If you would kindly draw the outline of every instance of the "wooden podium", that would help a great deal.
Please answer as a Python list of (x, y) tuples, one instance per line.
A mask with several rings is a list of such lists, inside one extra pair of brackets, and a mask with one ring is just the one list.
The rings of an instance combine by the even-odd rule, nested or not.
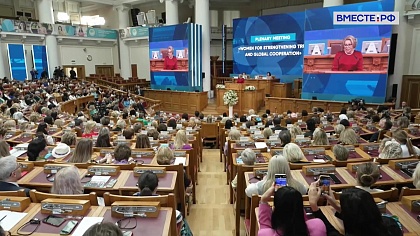
[(230, 83), (225, 83), (225, 89), (217, 89), (217, 105), (216, 109), (219, 114), (224, 112), (228, 113), (228, 106), (224, 105), (223, 96), (226, 91), (231, 90), (235, 91), (238, 95), (238, 103), (234, 107), (234, 113), (243, 114), (248, 113), (249, 109), (254, 109), (257, 113), (263, 105), (265, 96), (265, 89), (256, 87), (258, 89), (250, 91), (244, 90), (245, 87), (249, 85), (246, 84)]

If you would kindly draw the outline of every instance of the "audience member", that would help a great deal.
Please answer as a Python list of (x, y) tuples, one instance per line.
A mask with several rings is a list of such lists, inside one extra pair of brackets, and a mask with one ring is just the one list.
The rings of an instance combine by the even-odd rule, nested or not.
[(24, 189), (27, 196), (29, 197), (29, 189), (23, 188), (18, 185), (17, 182), (21, 177), (21, 170), (22, 166), (21, 164), (17, 162), (16, 158), (12, 156), (8, 156), (0, 158), (0, 192), (3, 191), (17, 191), (21, 189)]

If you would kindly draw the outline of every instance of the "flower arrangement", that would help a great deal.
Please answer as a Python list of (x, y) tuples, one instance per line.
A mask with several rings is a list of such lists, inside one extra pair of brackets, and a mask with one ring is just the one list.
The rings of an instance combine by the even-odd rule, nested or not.
[(247, 91), (252, 91), (256, 90), (256, 87), (254, 86), (247, 86), (243, 89)]
[(217, 84), (216, 87), (218, 89), (225, 89), (225, 85), (223, 84)]
[(232, 90), (227, 90), (229, 91), (225, 92), (223, 97), (224, 105), (233, 106), (237, 104), (238, 102), (238, 96), (236, 92)]

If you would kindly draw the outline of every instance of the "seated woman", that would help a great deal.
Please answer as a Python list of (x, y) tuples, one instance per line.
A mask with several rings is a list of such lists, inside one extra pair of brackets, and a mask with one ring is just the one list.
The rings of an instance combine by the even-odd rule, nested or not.
[(303, 133), (301, 129), (298, 125), (293, 125), (290, 129), (291, 139), (296, 139), (297, 134), (298, 135), (302, 135)]
[(285, 145), (283, 149), (283, 155), (287, 160), (289, 162), (293, 163), (297, 163), (301, 161), (301, 160), (305, 158), (304, 154), (298, 145), (294, 143), (289, 143)]
[(403, 152), (401, 147), (399, 143), (395, 141), (387, 141), (383, 149), (379, 155), (379, 158), (384, 159), (389, 159), (402, 158)]
[(287, 178), (287, 185), (294, 188), (303, 195), (307, 193), (307, 189), (304, 185), (293, 178), (290, 171), (289, 164), (287, 160), (284, 156), (280, 155), (274, 155), (270, 160), (268, 166), (268, 172), (264, 179), (256, 183), (252, 183), (246, 188), (245, 192), (248, 197), (252, 197), (253, 194), (257, 194), (260, 195), (264, 193), (273, 185), (275, 178), (275, 174), (286, 174)]
[[(246, 165), (251, 166), (255, 164), (256, 160), (256, 155), (254, 151), (250, 148), (245, 148), (247, 149), (243, 150), (239, 158), (241, 159), (244, 165)], [(237, 174), (233, 180), (232, 180), (231, 184), (232, 188), (236, 189), (237, 185)]]
[(159, 132), (155, 129), (151, 129), (147, 131), (147, 135), (148, 137), (152, 137), (154, 141), (155, 140), (158, 140), (159, 136)]
[(372, 190), (371, 186), (377, 182), (380, 176), (380, 171), (377, 163), (373, 162), (369, 162), (358, 165), (358, 166), (356, 174), (357, 180), (358, 185), (356, 187), (364, 190), (370, 192), (381, 192), (384, 190), (373, 188)]
[[(237, 141), (240, 140), (241, 135), (240, 131), (235, 129), (236, 130), (230, 130), (228, 134), (228, 139), (233, 141)], [(227, 155), (228, 143), (226, 140), (224, 147), (225, 155)]]
[(94, 130), (96, 126), (96, 122), (94, 121), (88, 121), (86, 124), (84, 131), (82, 135), (83, 138), (93, 138), (91, 137), (98, 134), (94, 131)]
[[(175, 159), (173, 151), (167, 146), (160, 146), (156, 153), (155, 157), (159, 165), (171, 165), (174, 163)], [(184, 169), (184, 184), (187, 193), (191, 193), (192, 189), (192, 182), (188, 177)]]
[(378, 148), (378, 152), (381, 153), (384, 148), (386, 143), (389, 141), (391, 141), (391, 139), (389, 138), (386, 138), (382, 139), (380, 144)]
[(70, 146), (74, 147), (76, 144), (76, 134), (73, 132), (65, 132), (61, 138), (61, 139), (60, 143), (64, 143), (68, 145), (69, 146)]
[(417, 164), (417, 165), (413, 174), (413, 184), (416, 189), (420, 189), (420, 164)]
[(123, 119), (119, 119), (116, 124), (116, 127), (111, 131), (121, 131), (125, 128), (126, 124), (126, 123)]
[(38, 126), (36, 131), (37, 135), (38, 133), (42, 133), (43, 134), (46, 141), (48, 145), (55, 145), (55, 143), (53, 139), (48, 133), (49, 128), (47, 123), (43, 122), (41, 122)]
[(329, 141), (326, 133), (323, 129), (319, 128), (316, 128), (313, 135), (313, 140), (312, 145), (329, 145)]
[(10, 145), (4, 140), (0, 140), (0, 157), (5, 157), (10, 155)]
[(381, 126), (382, 130), (380, 130), (374, 133), (371, 137), (369, 141), (370, 142), (374, 142), (378, 141), (379, 136), (380, 132), (389, 131), (391, 130), (393, 124), (390, 120), (386, 120), (383, 124), (383, 126)]
[(352, 128), (346, 128), (340, 133), (339, 140), (340, 143), (346, 145), (354, 145), (358, 144), (358, 136)]
[[(156, 194), (158, 186), (159, 179), (158, 179), (157, 175), (150, 171), (146, 171), (139, 177), (138, 182), (138, 184), (139, 192), (135, 193), (134, 196), (158, 196), (160, 195)], [(178, 235), (183, 236), (192, 235), (189, 226), (184, 218), (184, 221), (181, 214), (177, 209), (176, 213), (177, 219), (177, 229)]]
[(191, 145), (188, 144), (188, 139), (185, 130), (181, 130), (177, 131), (174, 142), (173, 146), (172, 144), (171, 147), (173, 149), (177, 149), (188, 150), (192, 149)]
[(136, 144), (135, 148), (151, 148), (151, 146), (150, 142), (149, 137), (146, 136), (148, 135), (142, 134), (138, 134), (136, 137)]
[(387, 215), (381, 215), (381, 214), (371, 194), (364, 190), (357, 188), (349, 188), (342, 191), (340, 198), (340, 204), (336, 201), (330, 188), (330, 194), (323, 194), (318, 181), (311, 184), (308, 194), (309, 196), (309, 201), (313, 216), (322, 220), (326, 227), (328, 235), (341, 235), (331, 224), (323, 213), (319, 208), (317, 202), (321, 196), (327, 199), (327, 201), (336, 211), (336, 216), (343, 221), (345, 235), (393, 236), (402, 236), (403, 234), (401, 224), (394, 217)]
[(336, 160), (341, 161), (347, 161), (349, 156), (349, 150), (345, 147), (342, 145), (338, 144), (333, 146), (332, 150), (336, 159)]
[(269, 139), (270, 136), (274, 134), (273, 133), (272, 129), (267, 127), (267, 129), (266, 127), (263, 131), (264, 139)]
[(128, 128), (124, 130), (122, 134), (124, 136), (126, 140), (131, 140), (133, 138), (134, 134), (134, 130), (132, 128)]
[(335, 126), (334, 125), (334, 130), (336, 137), (339, 137), (342, 131), (344, 131), (345, 127), (343, 126), (345, 125), (339, 124)]
[(279, 138), (281, 142), (281, 147), (283, 147), (289, 143), (291, 142), (291, 133), (287, 130), (281, 130), (279, 134)]
[(113, 164), (130, 164), (135, 162), (135, 161), (131, 156), (131, 149), (128, 145), (124, 144), (118, 144), (114, 151), (114, 159), (110, 153), (106, 154), (104, 158), (103, 158), (99, 161), (100, 163)]
[[(81, 182), (81, 180), (78, 168), (74, 166), (69, 166), (71, 167), (66, 167), (61, 169), (55, 174), (54, 179), (53, 185), (51, 189), (51, 193), (53, 194), (64, 195), (76, 195), (83, 194), (84, 192), (84, 188)], [(98, 197), (97, 199), (98, 201), (98, 205), (101, 206), (105, 206), (103, 197)]]
[(107, 127), (103, 127), (99, 132), (95, 145), (95, 147), (112, 147), (112, 145), (110, 141), (110, 133), (108, 128)]
[[(300, 192), (293, 188), (288, 186), (284, 187), (277, 186), (272, 184), (262, 196), (259, 206), (259, 219), (260, 228), (258, 232), (259, 236), (286, 235), (327, 236), (327, 231), (325, 226), (321, 219), (314, 219), (306, 220), (302, 196)], [(268, 202), (274, 195), (274, 207), (272, 209)]]
[(82, 139), (77, 142), (73, 155), (69, 160), (68, 162), (71, 163), (85, 163), (89, 162), (95, 158), (92, 156), (93, 152), (93, 143), (91, 139)]
[(393, 132), (392, 137), (394, 139), (401, 145), (402, 153), (402, 157), (408, 157), (413, 156), (418, 157), (420, 154), (420, 149), (412, 144), (411, 140), (408, 136), (408, 134), (403, 130), (398, 130)]
[(31, 141), (28, 146), (27, 152), (28, 160), (31, 161), (36, 161), (45, 160), (44, 158), (45, 156), (48, 152), (47, 145), (46, 141), (43, 136), (39, 136)]

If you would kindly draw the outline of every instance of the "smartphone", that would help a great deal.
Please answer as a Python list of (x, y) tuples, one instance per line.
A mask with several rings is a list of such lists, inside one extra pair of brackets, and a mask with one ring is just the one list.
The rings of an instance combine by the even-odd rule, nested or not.
[(133, 232), (131, 231), (122, 231), (123, 235), (124, 236), (132, 236), (133, 234)]
[(65, 220), (65, 219), (61, 217), (53, 215), (49, 215), (48, 217), (43, 220), (43, 224), (44, 223), (54, 226), (58, 227), (59, 226), (66, 221)]
[(72, 220), (68, 222), (64, 228), (60, 231), (60, 235), (69, 235), (74, 229), (78, 223), (78, 221), (74, 220)]
[(325, 194), (329, 194), (329, 189), (331, 184), (331, 180), (330, 176), (325, 176), (322, 175), (320, 176), (320, 180), (319, 184), (321, 188), (322, 193)]
[(286, 174), (275, 174), (275, 184), (283, 187), (286, 186), (287, 186), (287, 178)]

